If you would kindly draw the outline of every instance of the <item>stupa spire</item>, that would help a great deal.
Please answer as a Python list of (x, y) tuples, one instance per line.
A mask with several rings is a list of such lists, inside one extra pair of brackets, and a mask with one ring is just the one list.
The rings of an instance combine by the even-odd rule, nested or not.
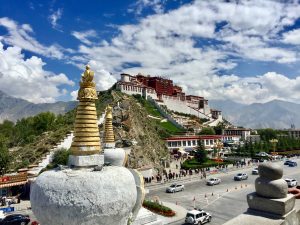
[(112, 121), (113, 118), (112, 113), (112, 107), (109, 105), (108, 105), (106, 110), (105, 127), (105, 137), (104, 141), (105, 143), (105, 147), (115, 147), (115, 141), (113, 128)]
[(93, 82), (94, 72), (90, 70), (90, 68), (87, 64), (85, 72), (82, 75), (80, 83), (80, 88), (78, 92), (78, 96), (79, 104), (77, 108), (76, 117), (75, 122), (74, 135), (73, 141), (71, 147), (71, 155), (76, 155), (81, 156), (88, 155), (99, 154), (101, 150), (100, 141), (99, 129), (98, 129), (96, 108), (95, 105), (95, 101), (97, 98), (97, 93), (95, 87), (95, 82)]

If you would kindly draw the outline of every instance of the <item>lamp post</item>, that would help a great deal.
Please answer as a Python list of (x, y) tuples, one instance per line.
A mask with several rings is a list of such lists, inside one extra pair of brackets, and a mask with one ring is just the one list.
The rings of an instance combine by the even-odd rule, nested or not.
[(278, 140), (276, 139), (272, 139), (268, 141), (272, 144), (273, 150), (272, 155), (276, 154), (275, 153), (276, 146), (278, 142)]

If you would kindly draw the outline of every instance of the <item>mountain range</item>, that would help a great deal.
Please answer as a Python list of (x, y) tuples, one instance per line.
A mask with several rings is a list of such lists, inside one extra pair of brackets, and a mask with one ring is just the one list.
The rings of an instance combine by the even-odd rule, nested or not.
[(16, 121), (19, 119), (26, 117), (33, 116), (39, 113), (43, 112), (48, 111), (52, 112), (56, 114), (63, 114), (73, 109), (77, 106), (77, 102), (75, 101), (65, 102), (47, 103), (35, 104), (19, 98), (12, 97), (1, 91), (0, 92), (0, 122), (4, 121), (5, 120)]
[(212, 108), (216, 108), (222, 111), (223, 117), (232, 123), (232, 124), (249, 128), (272, 128), (279, 129), (290, 128), (293, 123), (296, 128), (300, 128), (300, 104), (279, 100), (273, 100), (269, 102), (265, 103), (254, 103), (249, 105), (238, 103), (228, 100), (210, 100), (209, 104)]
[[(221, 110), (224, 117), (226, 119), (236, 126), (241, 126), (249, 128), (272, 128), (279, 129), (290, 128), (291, 124), (295, 124), (295, 127), (300, 128), (300, 104), (293, 103), (280, 100), (275, 100), (265, 103), (255, 103), (248, 105), (234, 102), (230, 100), (210, 100), (209, 105), (213, 108)], [(6, 119), (8, 120), (15, 121), (22, 118), (35, 115), (41, 112), (49, 111), (58, 114), (63, 114), (75, 108), (77, 104), (76, 101), (48, 103), (35, 104), (22, 99), (9, 96), (0, 90), (0, 122)]]

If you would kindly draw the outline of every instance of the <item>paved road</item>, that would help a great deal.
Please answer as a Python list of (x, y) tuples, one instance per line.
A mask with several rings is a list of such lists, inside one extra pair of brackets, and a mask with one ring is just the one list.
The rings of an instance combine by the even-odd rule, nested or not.
[[(204, 180), (197, 181), (185, 184), (185, 190), (182, 192), (178, 192), (173, 194), (169, 193), (165, 193), (165, 188), (161, 188), (154, 190), (150, 190), (146, 197), (147, 198), (152, 198), (157, 195), (161, 201), (176, 203), (189, 210), (195, 206), (193, 200), (195, 196), (195, 203), (196, 207), (204, 209), (213, 215), (213, 219), (209, 225), (220, 225), (246, 211), (248, 207), (246, 200), (246, 195), (254, 191), (254, 182), (258, 175), (251, 175), (251, 169), (242, 169), (250, 175), (247, 181), (234, 181), (233, 179), (234, 173), (226, 174), (221, 174), (214, 177), (220, 177), (222, 180), (221, 184), (214, 186), (207, 186)], [(284, 178), (295, 178), (300, 182), (300, 170), (296, 167), (292, 167), (284, 166)], [(183, 220), (172, 224), (175, 225), (184, 224)], [(296, 160), (299, 164), (300, 160)]]

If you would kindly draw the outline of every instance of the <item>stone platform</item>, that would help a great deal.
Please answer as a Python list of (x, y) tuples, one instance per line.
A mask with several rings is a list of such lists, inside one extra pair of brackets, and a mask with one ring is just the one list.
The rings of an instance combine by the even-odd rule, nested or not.
[(104, 155), (102, 154), (95, 154), (93, 155), (86, 155), (81, 156), (75, 155), (71, 155), (69, 156), (68, 165), (71, 167), (89, 167), (102, 166), (104, 163)]
[(292, 210), (295, 204), (295, 199), (293, 195), (288, 193), (287, 197), (278, 199), (272, 199), (261, 197), (254, 192), (247, 195), (247, 201), (250, 209), (258, 210), (283, 216)]

